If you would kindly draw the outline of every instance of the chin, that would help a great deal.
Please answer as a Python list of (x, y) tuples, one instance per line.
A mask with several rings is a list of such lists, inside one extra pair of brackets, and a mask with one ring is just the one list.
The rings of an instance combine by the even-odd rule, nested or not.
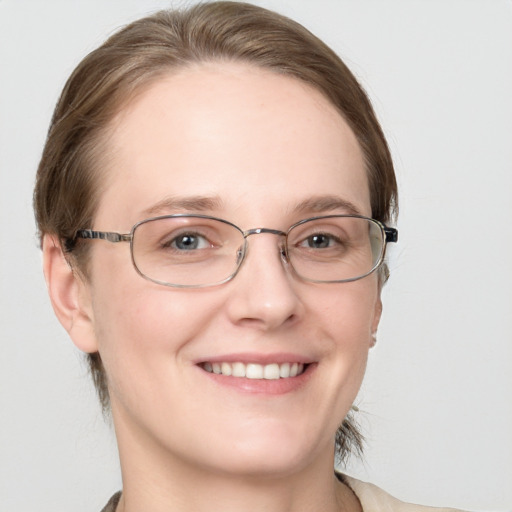
[(303, 456), (296, 454), (283, 454), (261, 453), (248, 455), (244, 453), (236, 453), (231, 457), (224, 459), (221, 468), (217, 465), (215, 468), (216, 473), (221, 473), (233, 475), (237, 478), (270, 479), (277, 479), (286, 477), (301, 470), (306, 465), (303, 461)]
[[(296, 432), (290, 433), (289, 429), (282, 429), (286, 432), (273, 430), (250, 433), (242, 439), (232, 439), (227, 447), (216, 446), (222, 453), (217, 449), (211, 450), (210, 454), (214, 459), (211, 464), (216, 465), (218, 471), (234, 474), (241, 477), (266, 478), (274, 478), (285, 477), (297, 472), (311, 464), (314, 459), (320, 455), (320, 444), (304, 433), (300, 434)], [(334, 445), (326, 442), (323, 451), (334, 453)], [(220, 461), (222, 468), (218, 467)]]

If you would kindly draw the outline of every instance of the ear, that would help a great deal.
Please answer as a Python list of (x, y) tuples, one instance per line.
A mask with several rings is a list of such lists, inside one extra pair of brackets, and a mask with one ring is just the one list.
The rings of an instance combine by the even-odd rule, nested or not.
[(379, 293), (375, 303), (374, 311), (374, 315), (372, 321), (371, 327), (371, 331), (370, 346), (372, 347), (376, 344), (377, 338), (377, 332), (380, 320), (382, 313), (382, 302), (380, 294), (380, 289)]
[(88, 285), (78, 272), (74, 270), (64, 255), (58, 236), (46, 234), (43, 239), (43, 270), (51, 302), (55, 313), (58, 319), (70, 336), (75, 345), (84, 352), (91, 353), (99, 351), (95, 335), (89, 289)]

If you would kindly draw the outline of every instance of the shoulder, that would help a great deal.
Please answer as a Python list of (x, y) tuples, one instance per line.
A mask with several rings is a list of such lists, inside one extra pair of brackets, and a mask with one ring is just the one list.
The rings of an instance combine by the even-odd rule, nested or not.
[(375, 485), (365, 482), (343, 475), (340, 479), (349, 486), (358, 498), (361, 503), (363, 512), (463, 512), (450, 508), (440, 508), (417, 505), (403, 502), (393, 497)]

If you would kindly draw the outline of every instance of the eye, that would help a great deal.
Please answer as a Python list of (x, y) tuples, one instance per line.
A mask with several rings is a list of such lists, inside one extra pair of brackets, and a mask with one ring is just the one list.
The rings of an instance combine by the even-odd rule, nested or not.
[(316, 249), (320, 249), (327, 248), (331, 246), (336, 242), (333, 236), (325, 233), (318, 233), (313, 235), (312, 235), (307, 238), (303, 241), (301, 245), (309, 248)]
[(316, 233), (310, 235), (297, 245), (300, 247), (303, 247), (311, 249), (325, 249), (334, 247), (342, 244), (341, 240), (337, 237), (331, 234), (327, 233)]
[(211, 245), (207, 239), (203, 236), (197, 233), (190, 232), (186, 232), (172, 238), (162, 245), (165, 247), (168, 247), (180, 251), (190, 251), (204, 249), (211, 247)]

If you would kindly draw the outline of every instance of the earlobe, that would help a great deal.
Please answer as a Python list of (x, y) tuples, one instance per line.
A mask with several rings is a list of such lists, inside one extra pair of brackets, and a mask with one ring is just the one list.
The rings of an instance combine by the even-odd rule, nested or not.
[(43, 239), (43, 270), (51, 302), (55, 313), (58, 319), (70, 336), (75, 345), (81, 350), (88, 353), (98, 352), (98, 348), (94, 330), (90, 299), (87, 286), (82, 277), (71, 267), (64, 254), (58, 237), (51, 235), (45, 235)]

